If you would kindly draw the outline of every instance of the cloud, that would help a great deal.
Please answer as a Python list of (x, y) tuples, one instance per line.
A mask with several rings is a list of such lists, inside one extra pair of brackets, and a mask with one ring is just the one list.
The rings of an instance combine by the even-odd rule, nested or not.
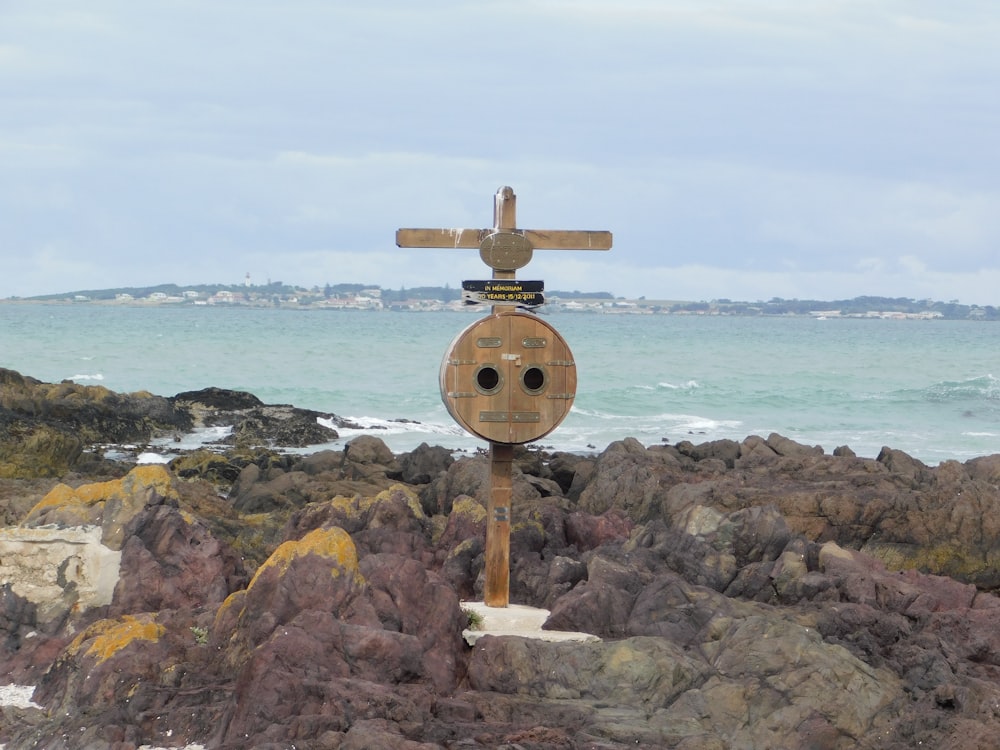
[(989, 301), (983, 283), (1000, 263), (1000, 155), (996, 150), (999, 8), (987, 1), (951, 5), (909, 0), (873, 4), (776, 0), (706, 3), (693, 0), (483, 3), (460, 0), (419, 4), (379, 1), (348, 6), (304, 0), (284, 4), (98, 1), (85, 6), (58, 0), (3, 11), (9, 40), (0, 45), (0, 101), (7, 115), (0, 127), (0, 210), (6, 221), (0, 296), (71, 290), (89, 273), (51, 260), (75, 258), (117, 284), (214, 281), (250, 270), (307, 284), (359, 280), (342, 276), (312, 281), (309, 273), (385, 273), (367, 283), (456, 283), (456, 273), (481, 274), (476, 262), (396, 251), (392, 239), (397, 226), (489, 226), (495, 189), (511, 184), (519, 195), (518, 221), (524, 227), (610, 229), (616, 234), (615, 250), (599, 259), (563, 253), (563, 269), (584, 288), (598, 281), (615, 294), (684, 294), (694, 298), (807, 297), (824, 288), (875, 294), (909, 285), (916, 297), (968, 283), (962, 301)]

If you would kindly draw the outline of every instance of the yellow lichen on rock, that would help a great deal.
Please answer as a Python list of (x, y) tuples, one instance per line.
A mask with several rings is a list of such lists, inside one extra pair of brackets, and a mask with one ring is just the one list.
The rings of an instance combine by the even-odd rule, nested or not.
[(451, 509), (453, 514), (464, 514), (468, 515), (476, 522), (485, 522), (487, 519), (487, 510), (481, 503), (468, 496), (461, 496), (456, 498)]
[(78, 496), (75, 490), (66, 484), (60, 483), (54, 487), (28, 512), (28, 518), (31, 518), (51, 508), (64, 507), (76, 504), (83, 504), (83, 502)]
[(227, 596), (216, 612), (216, 620), (217, 622), (222, 618), (226, 616), (230, 609), (232, 609), (238, 601), (242, 607), (242, 600), (245, 599), (246, 593), (246, 589), (241, 589)]
[(76, 637), (65, 650), (71, 656), (76, 656), (86, 642), (91, 642), (84, 655), (93, 656), (100, 662), (105, 661), (136, 640), (155, 642), (166, 632), (163, 626), (155, 622), (152, 615), (138, 616), (125, 615), (121, 620), (100, 620), (89, 627)]
[(337, 527), (314, 529), (300, 540), (284, 542), (275, 551), (258, 569), (248, 587), (248, 592), (265, 570), (277, 569), (282, 574), (296, 559), (312, 554), (331, 559), (331, 575), (336, 578), (342, 572), (353, 575), (356, 583), (360, 585), (365, 582), (359, 570), (357, 552), (353, 541), (347, 532)]
[(58, 484), (32, 508), (27, 517), (30, 520), (51, 509), (58, 508), (67, 508), (77, 505), (87, 507), (113, 499), (125, 500), (140, 491), (150, 488), (155, 489), (160, 496), (177, 499), (179, 495), (173, 485), (173, 479), (167, 468), (161, 464), (151, 464), (134, 467), (124, 478), (120, 479), (82, 485), (76, 489), (64, 484)]
[(418, 495), (413, 489), (403, 484), (397, 483), (387, 489), (382, 491), (371, 500), (372, 504), (389, 499), (397, 493), (402, 493), (406, 499), (406, 503), (416, 519), (423, 519), (425, 516)]
[(397, 493), (401, 493), (407, 506), (415, 518), (421, 519), (426, 518), (417, 495), (410, 487), (401, 483), (397, 483), (373, 496), (366, 496), (356, 495), (352, 496), (338, 495), (327, 502), (340, 511), (352, 517), (368, 512), (372, 507), (389, 500)]
[(359, 506), (362, 501), (358, 495), (348, 496), (338, 494), (328, 502), (332, 507), (350, 516), (354, 515), (359, 511)]
[(161, 497), (178, 499), (179, 495), (174, 485), (173, 475), (164, 464), (148, 464), (134, 467), (121, 481), (121, 489), (124, 494), (128, 495), (136, 491), (151, 488), (155, 489)]

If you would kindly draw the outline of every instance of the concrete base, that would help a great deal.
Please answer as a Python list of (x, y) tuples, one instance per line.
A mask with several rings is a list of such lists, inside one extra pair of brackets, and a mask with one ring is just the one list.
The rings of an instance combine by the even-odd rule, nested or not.
[(82, 610), (111, 604), (118, 579), (122, 552), (110, 549), (102, 544), (102, 530), (100, 526), (60, 528), (52, 525), (34, 528), (12, 527), (0, 529), (0, 580), (11, 585), (13, 592), (45, 609), (57, 602)]
[(511, 604), (504, 608), (487, 606), (482, 602), (462, 602), (461, 609), (472, 611), (480, 617), (482, 623), (475, 629), (465, 629), (462, 636), (471, 647), (483, 635), (504, 636), (513, 636), (550, 641), (600, 641), (600, 638), (592, 634), (577, 632), (542, 630), (542, 626), (551, 614), (548, 610), (521, 605)]

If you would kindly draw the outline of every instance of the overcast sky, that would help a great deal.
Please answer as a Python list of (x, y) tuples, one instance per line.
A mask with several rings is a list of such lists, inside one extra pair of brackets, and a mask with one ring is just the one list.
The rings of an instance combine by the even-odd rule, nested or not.
[(306, 286), (355, 281), (391, 288), (451, 284), (490, 276), (475, 250), (398, 250), (393, 241), (398, 227), (490, 227), (495, 190), (509, 184), (518, 196), (518, 227), (535, 229), (601, 229), (615, 234), (611, 252), (538, 251), (519, 277), (543, 279), (548, 289), (575, 289), (660, 299), (846, 298), (870, 294), (1000, 305), (1000, 4), (993, 0), (579, 0), (364, 0), (239, 0), (0, 0), (0, 298), (165, 282), (181, 284), (281, 281)]

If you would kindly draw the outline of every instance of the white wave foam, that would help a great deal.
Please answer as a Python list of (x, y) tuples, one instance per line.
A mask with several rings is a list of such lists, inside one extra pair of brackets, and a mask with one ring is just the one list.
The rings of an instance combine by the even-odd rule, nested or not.
[(681, 384), (675, 384), (665, 381), (657, 383), (657, 387), (672, 390), (688, 390), (700, 388), (700, 384), (693, 379)]
[(75, 382), (80, 381), (102, 381), (105, 379), (103, 374), (99, 373), (93, 374), (75, 374), (68, 379)]
[(677, 413), (664, 413), (638, 416), (634, 415), (614, 414), (597, 410), (577, 408), (573, 406), (572, 414), (591, 419), (605, 421), (609, 423), (624, 422), (639, 429), (663, 429), (672, 425), (674, 429), (695, 429), (704, 430), (731, 429), (739, 427), (744, 423), (740, 420), (718, 419), (696, 415)]
[(321, 425), (334, 429), (343, 437), (349, 435), (366, 434), (371, 431), (380, 434), (420, 433), (450, 435), (460, 435), (465, 433), (456, 425), (447, 425), (429, 422), (403, 421), (364, 416), (359, 417), (345, 417), (349, 421), (358, 425), (360, 429), (339, 427), (331, 420), (320, 417), (316, 420)]
[(179, 440), (172, 437), (164, 437), (153, 440), (150, 444), (161, 447), (173, 447), (179, 450), (195, 450), (209, 444), (213, 443), (226, 437), (232, 432), (232, 426), (197, 427), (189, 433), (179, 435)]
[(153, 452), (141, 452), (136, 458), (136, 464), (167, 464), (173, 458), (170, 456)]
[(708, 418), (692, 416), (682, 425), (688, 429), (711, 431), (725, 429), (733, 429), (739, 427), (743, 424), (740, 420), (717, 420)]
[(325, 449), (339, 449), (342, 445), (359, 436), (368, 435), (380, 438), (394, 453), (409, 452), (424, 442), (435, 441), (439, 444), (459, 450), (473, 450), (478, 446), (477, 439), (455, 424), (443, 424), (435, 422), (402, 421), (365, 416), (352, 417), (345, 418), (359, 427), (339, 427), (330, 420), (318, 418), (318, 423), (336, 430), (339, 436), (338, 440), (327, 444), (310, 446), (307, 450), (297, 449), (289, 451), (295, 453), (313, 452)]

